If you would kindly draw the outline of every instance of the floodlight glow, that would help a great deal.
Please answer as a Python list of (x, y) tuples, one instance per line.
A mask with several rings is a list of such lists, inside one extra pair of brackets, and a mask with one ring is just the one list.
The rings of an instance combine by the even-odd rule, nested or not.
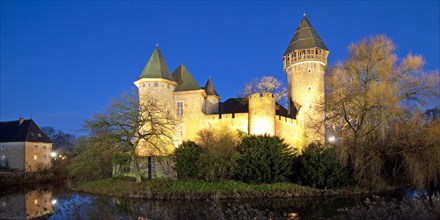
[(333, 142), (335, 141), (335, 137), (334, 136), (330, 136), (328, 139), (328, 141)]

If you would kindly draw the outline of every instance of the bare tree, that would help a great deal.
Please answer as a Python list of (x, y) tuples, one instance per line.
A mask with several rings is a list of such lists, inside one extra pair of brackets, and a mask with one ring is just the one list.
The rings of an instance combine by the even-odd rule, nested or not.
[(270, 93), (274, 94), (276, 102), (285, 102), (285, 100), (287, 96), (287, 88), (283, 86), (281, 82), (272, 76), (264, 76), (258, 79), (253, 79), (250, 83), (246, 84), (244, 89), (241, 94), (245, 97), (247, 97), (255, 93)]
[(383, 148), (371, 143), (379, 140), (379, 144), (383, 145), (386, 140), (387, 129), (391, 129), (391, 122), (397, 118), (403, 119), (406, 113), (413, 112), (430, 97), (438, 97), (439, 81), (438, 72), (429, 73), (423, 72), (424, 61), (422, 56), (409, 54), (400, 63), (394, 51), (395, 47), (391, 40), (385, 36), (380, 35), (371, 37), (349, 47), (349, 54), (346, 61), (338, 64), (331, 70), (326, 79), (326, 97), (324, 106), (326, 114), (326, 124), (336, 128), (344, 143), (339, 149), (341, 158), (345, 161), (350, 158), (354, 164), (357, 177), (363, 179), (374, 179), (373, 177), (380, 174), (384, 162), (380, 156)]
[(116, 138), (115, 145), (119, 146), (119, 149), (130, 153), (132, 157), (135, 169), (136, 182), (141, 182), (141, 174), (137, 157), (140, 152), (146, 150), (152, 155), (165, 155), (171, 153), (172, 146), (176, 125), (176, 120), (174, 116), (161, 102), (158, 97), (146, 94), (140, 97), (142, 101), (140, 106), (138, 94), (134, 92), (132, 93), (124, 93), (118, 98), (113, 101), (105, 113), (95, 114), (94, 119), (86, 121), (86, 127), (94, 133), (109, 132), (113, 134)]
[(71, 154), (75, 145), (77, 140), (76, 136), (71, 134), (65, 133), (61, 130), (56, 131), (53, 127), (41, 127), (42, 131), (46, 134), (53, 143), (53, 150), (57, 151), (58, 154), (62, 153), (66, 153)]

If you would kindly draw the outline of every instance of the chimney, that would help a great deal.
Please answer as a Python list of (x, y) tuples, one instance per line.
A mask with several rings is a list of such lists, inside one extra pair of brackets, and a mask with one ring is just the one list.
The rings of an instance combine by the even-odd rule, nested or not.
[(19, 121), (19, 125), (20, 125), (24, 122), (24, 118), (22, 117), (20, 117)]

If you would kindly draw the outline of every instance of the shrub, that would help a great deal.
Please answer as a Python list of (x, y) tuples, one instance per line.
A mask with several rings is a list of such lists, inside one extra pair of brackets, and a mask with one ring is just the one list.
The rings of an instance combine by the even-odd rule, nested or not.
[(240, 155), (238, 162), (239, 165), (235, 176), (236, 179), (244, 182), (259, 183), (269, 183), (285, 181), (291, 173), (291, 165), (293, 157), (293, 152), (290, 150), (288, 145), (283, 142), (279, 137), (266, 135), (261, 135), (257, 136), (245, 136), (242, 140), (237, 149)]
[(333, 155), (330, 148), (323, 148), (316, 144), (311, 144), (303, 150), (302, 155), (296, 158), (293, 166), (294, 170), (294, 175), (293, 177), (296, 182), (303, 185), (307, 185), (318, 188), (330, 188), (347, 185), (351, 182), (351, 176), (348, 168), (344, 167)]
[(198, 164), (200, 156), (202, 152), (202, 148), (193, 141), (184, 141), (180, 147), (175, 150), (174, 158), (173, 158), (175, 165), (174, 169), (175, 169), (178, 178), (193, 178), (197, 177), (199, 173), (199, 169)]
[(119, 148), (114, 144), (114, 140), (111, 135), (103, 134), (92, 137), (88, 137), (80, 138), (77, 144), (77, 148), (80, 153), (73, 158), (71, 163), (68, 168), (69, 174), (74, 177), (78, 180), (83, 181), (100, 179), (110, 177), (112, 176), (112, 155)]
[(236, 149), (236, 147), (239, 141), (239, 136), (238, 132), (227, 127), (222, 127), (217, 129), (211, 128), (203, 129), (198, 134), (198, 143), (202, 148), (202, 154), (200, 155), (199, 166), (200, 177), (208, 181), (220, 181), (228, 179), (231, 179), (235, 171), (236, 163), (238, 156)]
[(130, 173), (131, 157), (130, 153), (128, 152), (115, 152), (112, 157), (113, 175), (116, 176), (122, 175), (128, 173)]

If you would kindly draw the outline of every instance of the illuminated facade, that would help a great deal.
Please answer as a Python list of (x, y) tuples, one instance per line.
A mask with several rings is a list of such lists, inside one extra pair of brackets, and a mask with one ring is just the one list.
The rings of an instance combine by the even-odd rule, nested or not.
[(19, 120), (13, 121), (0, 122), (0, 167), (19, 170), (27, 172), (34, 172), (43, 169), (49, 169), (52, 165), (52, 161), (50, 155), (52, 151), (52, 144), (50, 140), (32, 119), (26, 120), (20, 118)]
[[(199, 131), (205, 128), (227, 126), (249, 134), (265, 134), (276, 135), (285, 139), (286, 144), (301, 149), (305, 143), (312, 141), (324, 141), (324, 129), (311, 129), (313, 122), (324, 118), (324, 114), (316, 107), (324, 95), (324, 73), (327, 62), (328, 50), (305, 16), (302, 20), (291, 41), (283, 57), (284, 69), (287, 75), (288, 81), (289, 109), (287, 109), (275, 102), (273, 94), (268, 93), (251, 95), (248, 99), (232, 98), (220, 103), (220, 97), (215, 89), (211, 79), (208, 79), (204, 87), (200, 87), (186, 67), (182, 64), (171, 74), (158, 47), (154, 51), (138, 80), (134, 82), (138, 88), (140, 97), (145, 94), (151, 94), (163, 101), (164, 109), (174, 112), (179, 122), (173, 143), (167, 144), (167, 152), (172, 152), (183, 140), (195, 140)], [(149, 146), (139, 145), (137, 153), (142, 156), (150, 155)], [(139, 104), (143, 105), (142, 97)]]

